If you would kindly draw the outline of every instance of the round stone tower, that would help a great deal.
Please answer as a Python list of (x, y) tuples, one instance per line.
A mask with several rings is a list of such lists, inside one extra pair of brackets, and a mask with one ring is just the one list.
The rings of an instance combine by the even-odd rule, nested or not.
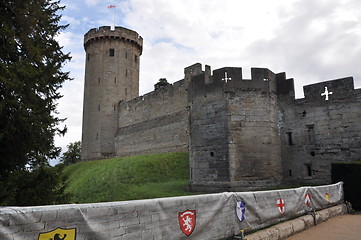
[(134, 31), (121, 27), (116, 27), (113, 31), (109, 26), (105, 26), (98, 29), (95, 28), (88, 31), (84, 36), (84, 46), (86, 54), (84, 93), (82, 136), (82, 141), (81, 156), (82, 160), (105, 158), (114, 155), (115, 151), (114, 147), (114, 143), (118, 122), (118, 103), (122, 100), (126, 101), (139, 96), (139, 68), (140, 56), (142, 52), (143, 39)]

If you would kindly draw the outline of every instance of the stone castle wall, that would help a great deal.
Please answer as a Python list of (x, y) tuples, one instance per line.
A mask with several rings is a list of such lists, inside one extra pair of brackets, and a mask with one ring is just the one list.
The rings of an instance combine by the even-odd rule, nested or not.
[[(259, 88), (245, 88), (229, 90), (227, 98), (228, 102), (229, 127), (231, 135), (229, 142), (229, 146), (232, 163), (232, 179), (235, 181), (269, 180), (280, 182), (282, 169), (281, 166), (281, 154), (278, 123), (278, 101), (276, 89), (276, 75), (265, 69), (252, 69), (252, 80), (248, 83), (257, 84)], [(265, 78), (263, 77), (259, 79), (256, 78), (257, 72), (264, 72), (269, 72), (272, 76)]]
[[(359, 123), (361, 118), (361, 90), (354, 89), (352, 77), (310, 85), (304, 87), (305, 99), (295, 99), (293, 79), (286, 79), (285, 73), (276, 74), (267, 69), (259, 68), (252, 68), (252, 79), (246, 80), (242, 78), (242, 68), (228, 68), (216, 69), (211, 76), (208, 66), (203, 72), (199, 63), (185, 69), (185, 79), (127, 102), (123, 101), (119, 103), (119, 115), (116, 142), (116, 156), (178, 151), (190, 151), (190, 186), (193, 191), (204, 191), (247, 190), (275, 187), (284, 184), (322, 184), (330, 182), (330, 162), (359, 160), (361, 152), (361, 128)], [(326, 101), (324, 96), (320, 96), (326, 87), (333, 92)]]
[[(322, 82), (310, 85), (304, 87), (304, 92), (305, 98), (296, 100), (285, 97), (280, 102), (283, 111), (280, 114), (282, 155), (283, 173), (284, 182), (309, 184), (326, 183), (331, 182), (331, 162), (342, 162), (359, 161), (361, 156), (361, 89), (354, 89), (353, 80), (350, 76), (349, 78), (340, 79)], [(325, 92), (325, 87), (332, 93), (327, 101), (321, 94)]]
[(227, 123), (227, 101), (223, 89), (224, 82), (220, 81), (209, 82), (207, 85), (205, 81), (207, 74), (202, 74), (192, 79), (189, 90), (190, 114), (190, 150), (189, 154), (190, 158), (190, 182), (192, 191), (207, 191), (206, 185), (211, 184), (213, 185), (212, 189), (215, 189), (215, 185), (219, 185), (230, 181), (230, 172), (229, 155), (227, 145), (227, 141), (229, 133)]
[(282, 175), (280, 139), (279, 140), (280, 131), (278, 126), (277, 81), (277, 75), (267, 69), (259, 68), (252, 68), (252, 79), (246, 80), (242, 78), (242, 69), (226, 67), (212, 71), (211, 81), (207, 81), (208, 77), (204, 74), (192, 79), (189, 92), (190, 96), (190, 121), (191, 127), (190, 144), (191, 190), (196, 191), (206, 191), (210, 188), (217, 191), (248, 189), (258, 189), (267, 186), (280, 184)]
[(129, 101), (119, 103), (119, 109), (118, 128), (116, 138), (116, 156), (123, 156), (167, 152), (188, 152), (188, 142), (189, 134), (188, 125), (187, 90), (184, 81), (178, 81), (172, 85), (164, 86), (157, 90)]
[(251, 80), (243, 79), (241, 68), (226, 67), (212, 71), (207, 64), (203, 71), (200, 62), (184, 69), (184, 79), (139, 97), (139, 70), (143, 39), (134, 31), (120, 27), (102, 27), (88, 31), (84, 37), (84, 47), (86, 51), (86, 69), (85, 73), (82, 148), (82, 160), (167, 152), (189, 152), (190, 160), (190, 190), (203, 192), (249, 190), (274, 187), (284, 184), (319, 184), (330, 183), (330, 162), (361, 160), (361, 89), (354, 89), (352, 77), (304, 86), (305, 99), (295, 99), (293, 79), (287, 79), (285, 73), (276, 74), (266, 68), (251, 68)]
[(139, 70), (143, 39), (134, 31), (120, 27), (101, 27), (87, 31), (84, 37), (84, 47), (86, 51), (86, 69), (85, 73), (82, 148), (82, 160), (99, 159), (114, 156), (125, 156), (166, 152), (189, 152), (190, 160), (190, 188), (195, 191), (234, 191), (276, 187), (282, 184), (321, 184), (330, 182), (330, 162), (361, 160), (361, 89), (355, 89), (351, 77), (304, 86), (305, 99), (295, 99), (294, 79), (287, 79), (285, 73), (276, 74), (266, 68), (251, 68), (252, 79), (243, 79), (241, 68), (226, 67), (212, 71), (206, 64), (204, 71), (199, 62), (184, 69), (184, 79), (139, 97)]

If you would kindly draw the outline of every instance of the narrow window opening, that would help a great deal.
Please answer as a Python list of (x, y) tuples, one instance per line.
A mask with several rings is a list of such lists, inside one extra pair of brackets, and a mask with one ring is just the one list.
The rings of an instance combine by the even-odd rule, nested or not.
[(292, 177), (292, 171), (293, 170), (289, 169), (289, 176)]
[(98, 111), (100, 111), (100, 103), (98, 106)]
[(125, 90), (125, 95), (128, 95), (128, 92), (126, 87)]
[(135, 61), (136, 64), (138, 61), (138, 56), (136, 54), (134, 59)]
[(96, 135), (96, 140), (98, 140), (98, 132)]
[(311, 151), (310, 154), (311, 156), (315, 156), (315, 152), (313, 151)]
[(116, 111), (116, 105), (115, 104), (113, 105), (114, 111)]
[(127, 78), (128, 74), (128, 70), (126, 69), (125, 75)]
[(212, 157), (214, 156), (214, 152), (212, 150), (210, 153), (211, 158)]
[(100, 85), (100, 78), (98, 78), (98, 85)]
[(125, 54), (125, 58), (127, 58), (127, 54), (128, 55), (126, 50)]
[(308, 124), (310, 125), (306, 125), (308, 133), (308, 137), (309, 143), (314, 143), (315, 139), (314, 128), (314, 124)]
[(307, 176), (311, 177), (312, 175), (312, 169), (311, 164), (306, 164), (305, 167), (306, 165), (307, 175)]
[(290, 146), (294, 144), (293, 141), (292, 132), (287, 132), (288, 138), (288, 143)]
[(114, 83), (118, 82), (117, 81), (116, 76), (114, 79)]
[(112, 48), (110, 48), (109, 51), (109, 56), (113, 57), (115, 54), (115, 50)]
[(90, 54), (88, 52), (87, 57), (87, 61), (91, 60), (90, 59)]

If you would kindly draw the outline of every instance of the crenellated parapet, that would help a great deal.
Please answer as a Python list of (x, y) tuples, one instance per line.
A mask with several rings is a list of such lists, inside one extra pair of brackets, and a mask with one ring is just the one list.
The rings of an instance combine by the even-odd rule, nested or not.
[(143, 42), (143, 38), (136, 32), (132, 30), (125, 28), (117, 26), (113, 31), (110, 26), (102, 26), (102, 27), (90, 29), (84, 36), (84, 48), (86, 49), (88, 45), (94, 42), (99, 41), (106, 39), (114, 39), (119, 40), (132, 45), (139, 49), (140, 53), (142, 52)]
[(325, 81), (309, 85), (303, 87), (305, 99), (303, 99), (307, 102), (319, 102), (323, 103), (334, 100), (341, 100), (346, 99), (348, 100), (352, 99), (355, 95), (354, 82), (352, 77), (347, 77), (345, 78), (337, 79), (333, 80)]
[(293, 79), (287, 79), (285, 73), (277, 73), (277, 74), (266, 68), (251, 68), (251, 79), (243, 79), (242, 68), (238, 67), (225, 67), (214, 70), (212, 76), (211, 73), (210, 67), (206, 65), (204, 72), (202, 69), (202, 65), (199, 62), (184, 69), (185, 77), (185, 82), (193, 82), (192, 85), (199, 89), (201, 88), (204, 90), (213, 88), (210, 86), (217, 87), (222, 87), (226, 93), (240, 90), (243, 91), (259, 91), (280, 94), (287, 94), (294, 97), (294, 84)]

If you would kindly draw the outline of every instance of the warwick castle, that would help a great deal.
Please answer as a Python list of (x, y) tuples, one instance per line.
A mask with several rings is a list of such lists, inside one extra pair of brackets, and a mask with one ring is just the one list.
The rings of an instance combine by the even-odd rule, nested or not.
[(143, 39), (134, 31), (120, 27), (102, 27), (87, 31), (84, 37), (84, 46), (86, 53), (86, 61), (84, 94), (82, 149), (81, 156), (83, 160), (97, 159), (145, 154), (171, 152), (189, 152), (190, 170), (190, 190), (205, 192), (253, 190), (293, 184), (325, 184), (331, 182), (331, 163), (358, 161), (361, 157), (361, 89), (355, 89), (352, 77), (321, 82), (303, 87), (305, 98), (295, 100), (294, 79), (286, 77), (286, 73), (275, 73), (265, 68), (251, 68), (251, 79), (242, 79), (242, 68), (229, 67), (213, 70), (207, 64), (203, 69), (201, 64), (197, 63), (184, 69), (184, 79), (139, 97), (139, 67), (142, 51)]

